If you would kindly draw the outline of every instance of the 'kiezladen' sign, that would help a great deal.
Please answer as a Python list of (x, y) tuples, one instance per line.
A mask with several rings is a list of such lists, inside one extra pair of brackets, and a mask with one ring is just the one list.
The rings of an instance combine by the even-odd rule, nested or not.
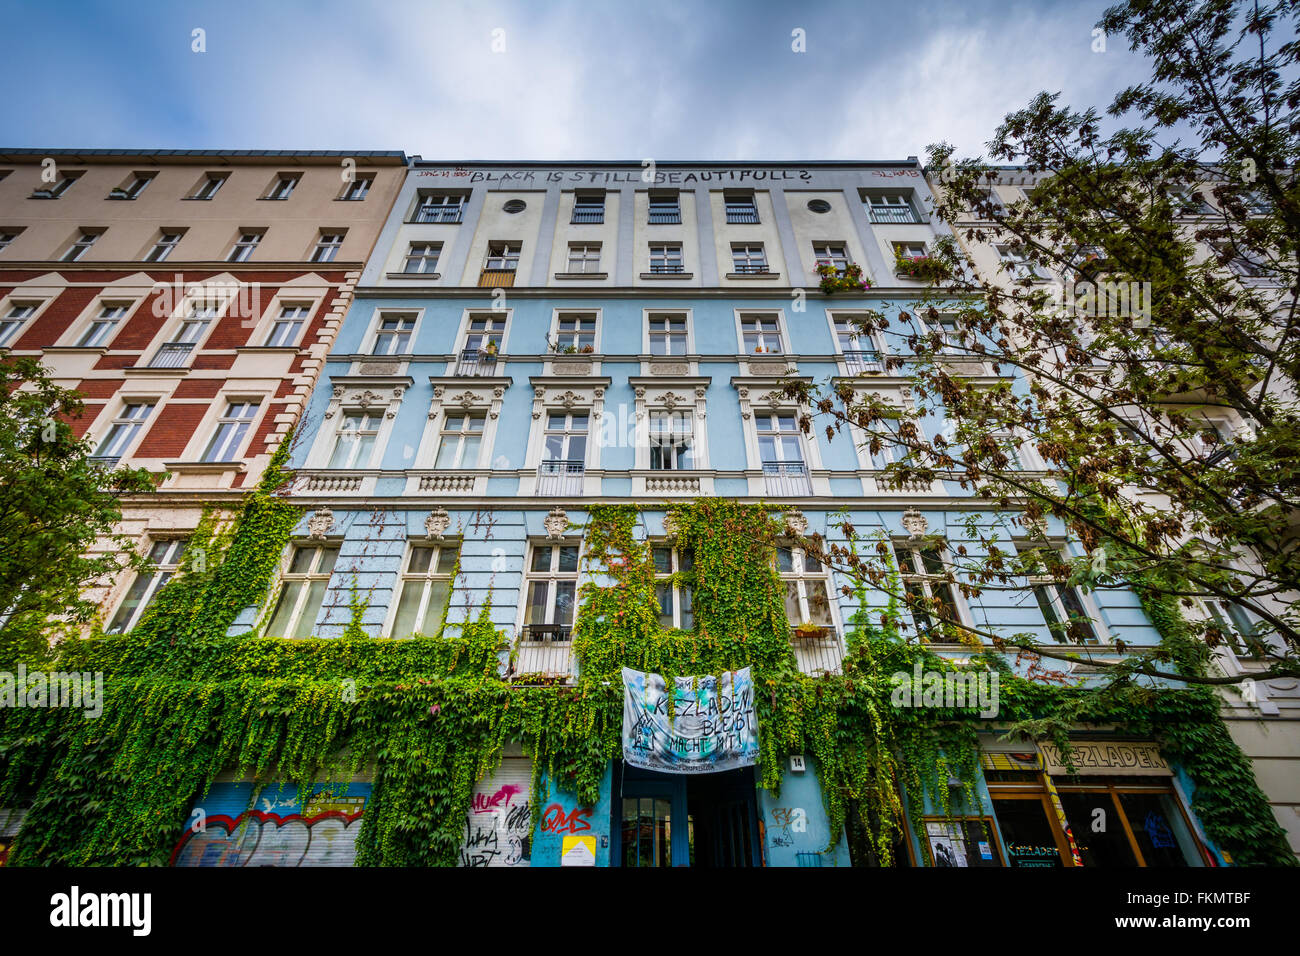
[[(1171, 772), (1167, 763), (1161, 756), (1156, 744), (1148, 742), (1101, 741), (1074, 741), (1071, 746), (1075, 772), (1080, 775), (1145, 775), (1170, 776)], [(1064, 775), (1069, 773), (1060, 750), (1053, 744), (1041, 743), (1040, 747), (1044, 755), (1046, 768), (1050, 774)]]
[(663, 676), (624, 668), (622, 672), (624, 685), (623, 749), (625, 761), (634, 767), (672, 773), (702, 773), (723, 771), (755, 764), (758, 752), (754, 690), (749, 667), (717, 676), (676, 677), (671, 717), (668, 694)]

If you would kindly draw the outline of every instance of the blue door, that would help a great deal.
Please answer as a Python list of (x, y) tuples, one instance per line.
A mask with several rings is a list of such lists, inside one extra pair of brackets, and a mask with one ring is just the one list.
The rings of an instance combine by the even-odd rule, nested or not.
[(754, 770), (749, 768), (714, 774), (682, 775), (658, 773), (624, 766), (620, 760), (614, 772), (614, 842), (612, 858), (614, 865), (642, 867), (692, 866), (705, 867), (745, 867), (762, 865), (757, 829), (757, 808)]

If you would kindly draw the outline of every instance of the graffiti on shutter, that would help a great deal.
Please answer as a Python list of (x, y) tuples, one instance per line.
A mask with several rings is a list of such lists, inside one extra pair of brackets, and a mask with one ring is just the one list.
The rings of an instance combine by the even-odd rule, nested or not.
[(186, 830), (172, 853), (171, 865), (189, 867), (262, 866), (289, 867), (350, 866), (354, 863), (363, 810), (371, 792), (371, 784), (355, 782), (317, 785), (303, 808), (297, 786), (286, 784), (271, 784), (255, 792), (252, 782), (214, 783), (207, 797), (196, 803), (186, 821)]
[(531, 807), (530, 803), (531, 767), (529, 758), (504, 758), (495, 773), (479, 781), (474, 790), (461, 851), (461, 865), (471, 867), (529, 866), (531, 854)]

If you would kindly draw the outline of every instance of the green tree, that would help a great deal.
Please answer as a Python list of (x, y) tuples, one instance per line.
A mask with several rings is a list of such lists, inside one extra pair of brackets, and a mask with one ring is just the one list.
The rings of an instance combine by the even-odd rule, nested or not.
[[(1166, 607), (1205, 602), (1250, 625), (1233, 629), (1213, 620), (1190, 627), (1197, 662), (1225, 641), (1266, 661), (1268, 674), (1300, 676), (1300, 520), (1300, 410), (1297, 406), (1300, 189), (1293, 171), (1300, 151), (1300, 4), (1212, 0), (1134, 0), (1106, 11), (1099, 25), (1108, 35), (1121, 35), (1154, 66), (1150, 81), (1120, 92), (1103, 118), (1095, 109), (1071, 110), (1046, 92), (1006, 119), (989, 144), (990, 159), (957, 159), (949, 145), (931, 146), (928, 160), (940, 183), (934, 214), (957, 233), (937, 243), (926, 292), (909, 308), (867, 314), (860, 328), (898, 343), (891, 366), (912, 378), (916, 404), (901, 413), (848, 382), (812, 387), (791, 380), (787, 390), (810, 404), (803, 426), (848, 435), (874, 453), (893, 448), (890, 479), (898, 486), (945, 477), (1006, 518), (994, 531), (970, 527), (983, 544), (977, 557), (958, 552), (954, 563), (972, 587), (1024, 588), (1047, 577), (1087, 588), (1133, 588)], [(1047, 517), (1059, 519), (1089, 555), (1071, 563), (1046, 550), (1011, 548), (1008, 537), (1031, 535)], [(1081, 621), (1073, 614), (1050, 644), (988, 628), (978, 636), (1056, 658), (1069, 658)], [(873, 586), (884, 587), (886, 555), (861, 557), (828, 547), (826, 556)], [(1185, 672), (1188, 663), (1166, 654), (1114, 666), (1116, 676)], [(996, 243), (1014, 260), (995, 272), (973, 269), (961, 243), (972, 249)], [(988, 188), (1012, 172), (1033, 184), (1021, 201), (1003, 203)], [(1024, 448), (1034, 449), (1036, 471), (1019, 460)], [(1198, 679), (1225, 684), (1257, 674)]]
[(77, 392), (58, 386), (36, 360), (26, 357), (6, 357), (0, 364), (0, 662), (41, 659), (48, 649), (48, 639), (64, 627), (88, 621), (97, 607), (84, 596), (86, 590), (140, 564), (129, 539), (115, 530), (121, 518), (120, 497), (154, 490), (156, 478), (144, 469), (109, 471), (91, 461), (87, 443), (76, 438), (69, 423), (84, 411)]

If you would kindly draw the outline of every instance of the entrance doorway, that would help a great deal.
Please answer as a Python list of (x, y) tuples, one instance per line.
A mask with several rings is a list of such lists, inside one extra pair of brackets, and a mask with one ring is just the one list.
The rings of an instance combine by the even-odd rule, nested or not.
[(659, 773), (626, 766), (619, 761), (615, 768), (614, 832), (616, 844), (612, 856), (618, 865), (644, 867), (693, 866), (705, 868), (761, 866), (761, 852), (759, 843), (755, 772), (751, 767), (711, 774), (683, 775)]

